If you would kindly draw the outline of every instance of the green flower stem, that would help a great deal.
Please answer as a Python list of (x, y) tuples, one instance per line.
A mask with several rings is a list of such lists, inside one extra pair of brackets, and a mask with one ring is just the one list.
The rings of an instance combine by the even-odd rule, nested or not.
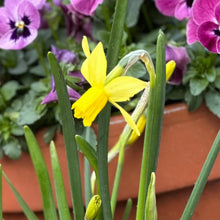
[(75, 138), (75, 125), (74, 120), (72, 114), (71, 108), (66, 86), (62, 72), (58, 62), (53, 54), (49, 51), (48, 57), (51, 68), (51, 72), (53, 73), (55, 82), (56, 89), (58, 97), (58, 103), (60, 107), (60, 114), (62, 122), (64, 138), (67, 158), (68, 166), (70, 181), (73, 204), (74, 219), (80, 220), (84, 220), (84, 208), (82, 196), (81, 180), (78, 154), (76, 141)]
[(155, 84), (151, 82), (150, 89), (149, 100), (147, 112), (147, 120), (145, 132), (145, 136), (143, 152), (141, 169), (139, 191), (136, 217), (136, 219), (140, 220), (144, 219), (144, 212), (147, 192), (149, 183), (150, 183), (151, 173), (156, 171), (157, 160), (159, 151), (162, 122), (164, 108), (165, 94), (166, 74), (165, 67), (166, 69), (165, 62), (165, 36), (161, 31), (158, 36), (157, 45), (156, 68), (156, 75)]
[[(116, 144), (117, 149), (114, 150), (114, 154), (115, 156), (118, 150), (119, 152), (118, 162), (117, 166), (114, 183), (112, 193), (111, 202), (112, 214), (114, 215), (117, 199), (118, 192), (121, 176), (123, 166), (124, 162), (125, 148), (130, 136), (132, 132), (132, 130), (128, 124), (127, 123), (120, 137), (118, 142)], [(150, 86), (147, 86), (143, 93), (141, 98), (137, 106), (132, 114), (132, 119), (134, 120), (135, 124), (143, 113), (146, 107), (148, 101), (149, 87)], [(110, 159), (112, 158), (107, 158)]]
[[(98, 131), (98, 149), (97, 151), (98, 159), (99, 181), (101, 197), (103, 209), (103, 213), (104, 219), (108, 220), (112, 220), (112, 214), (111, 210), (110, 199), (108, 179), (108, 162), (107, 158), (108, 150), (108, 143), (109, 125), (111, 110), (110, 104), (107, 104), (105, 108), (101, 112), (98, 119), (99, 128)], [(117, 65), (121, 41), (123, 33), (128, 0), (117, 0), (116, 3), (115, 12), (113, 20), (112, 30), (111, 30), (109, 43), (107, 53), (107, 72), (109, 72)]]
[[(87, 207), (92, 196), (91, 182), (90, 179), (90, 164), (87, 158), (84, 155), (84, 181), (85, 195), (85, 199), (86, 207)], [(90, 137), (90, 133), (88, 127), (86, 129), (85, 141), (86, 139), (89, 143)]]
[(199, 176), (194, 187), (186, 206), (181, 218), (181, 220), (189, 220), (191, 219), (198, 202), (200, 197), (202, 193), (206, 183), (209, 175), (220, 150), (220, 129), (217, 135), (210, 151), (203, 166)]

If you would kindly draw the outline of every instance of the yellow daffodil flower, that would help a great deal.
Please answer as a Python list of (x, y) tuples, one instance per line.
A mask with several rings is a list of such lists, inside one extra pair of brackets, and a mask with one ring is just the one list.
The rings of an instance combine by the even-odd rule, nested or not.
[(127, 101), (133, 96), (142, 90), (147, 86), (147, 82), (142, 81), (138, 79), (128, 76), (120, 76), (116, 77), (110, 81), (106, 81), (107, 62), (104, 51), (101, 41), (90, 54), (88, 42), (86, 37), (84, 37), (82, 42), (82, 46), (86, 59), (83, 63), (81, 69), (82, 74), (91, 86), (72, 106), (72, 109), (74, 109), (74, 117), (78, 118), (82, 118), (84, 126), (90, 126), (100, 112), (104, 107), (108, 101), (114, 105), (115, 107), (119, 109), (126, 121), (133, 130), (135, 130), (138, 135), (140, 134), (136, 125), (130, 115), (119, 105), (115, 102), (120, 102)]

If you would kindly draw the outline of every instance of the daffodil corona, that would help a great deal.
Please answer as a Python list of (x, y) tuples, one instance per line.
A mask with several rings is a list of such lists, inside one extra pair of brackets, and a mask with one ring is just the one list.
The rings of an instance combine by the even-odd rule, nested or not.
[(119, 105), (115, 102), (121, 102), (129, 100), (133, 96), (142, 90), (147, 86), (147, 82), (128, 76), (119, 76), (107, 81), (106, 79), (107, 63), (102, 43), (100, 41), (91, 54), (89, 47), (88, 42), (86, 37), (84, 37), (82, 42), (82, 46), (86, 59), (83, 63), (81, 69), (82, 74), (91, 86), (72, 106), (72, 109), (74, 109), (74, 117), (78, 118), (82, 118), (84, 126), (90, 126), (96, 117), (99, 113), (104, 107), (108, 101), (114, 105), (115, 107), (119, 109), (126, 121), (132, 129), (134, 129), (139, 136), (138, 128), (135, 123), (129, 114)]

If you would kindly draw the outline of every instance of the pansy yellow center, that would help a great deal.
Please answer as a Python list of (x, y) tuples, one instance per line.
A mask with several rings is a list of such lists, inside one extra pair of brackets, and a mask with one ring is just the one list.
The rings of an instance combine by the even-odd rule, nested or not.
[(24, 21), (17, 21), (15, 24), (15, 25), (19, 30), (23, 30), (23, 29), (25, 25)]

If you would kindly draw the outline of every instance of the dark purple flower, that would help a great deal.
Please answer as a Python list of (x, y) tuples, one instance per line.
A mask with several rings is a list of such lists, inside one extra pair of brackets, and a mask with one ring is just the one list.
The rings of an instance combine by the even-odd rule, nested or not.
[(68, 36), (72, 36), (76, 42), (81, 42), (83, 37), (83, 36), (87, 36), (93, 39), (92, 34), (92, 22), (91, 17), (86, 16), (82, 14), (81, 14), (74, 9), (72, 5), (68, 4), (70, 5), (61, 5), (61, 7), (63, 11), (64, 12), (66, 25), (67, 33)]
[(161, 13), (165, 15), (174, 17), (178, 19), (179, 20), (183, 20), (183, 19), (191, 17), (191, 9), (193, 4), (193, 0), (155, 0), (155, 2), (156, 6)]
[(56, 57), (59, 62), (65, 61), (63, 62), (68, 63), (70, 63), (75, 64), (77, 60), (77, 58), (76, 54), (68, 50), (64, 49), (60, 49), (52, 45), (51, 47), (51, 51)]
[(220, 4), (219, 0), (195, 0), (193, 7), (192, 13), (192, 17), (189, 21), (187, 25), (187, 41), (190, 45), (191, 44), (195, 42), (198, 41), (211, 52), (220, 54)]
[(82, 14), (90, 16), (94, 14), (96, 9), (100, 3), (101, 4), (104, 1), (102, 0), (71, 0), (71, 3), (74, 9), (78, 12)]
[(33, 41), (37, 36), (37, 31), (39, 27), (40, 23), (40, 17), (38, 11), (29, 1), (21, 0), (22, 1), (14, 0), (15, 1), (5, 0), (5, 6), (0, 8), (0, 48), (5, 49), (19, 50), (25, 47)]
[[(55, 88), (55, 84), (53, 76), (51, 78), (51, 91), (46, 95), (41, 103), (42, 104), (46, 104), (52, 102), (54, 102), (58, 100), (57, 93)], [(77, 92), (68, 86), (67, 85), (67, 89), (69, 97), (69, 98), (71, 101), (75, 101), (81, 97), (81, 95)], [(72, 72), (69, 74), (72, 76), (78, 77), (79, 74), (82, 74), (80, 72), (76, 71)]]
[(174, 71), (168, 82), (169, 84), (178, 85), (182, 82), (182, 79), (187, 69), (187, 65), (190, 61), (190, 59), (186, 50), (184, 47), (180, 47), (168, 46), (166, 44), (166, 62), (171, 61), (169, 60), (174, 60), (176, 64), (175, 70)]
[[(73, 52), (63, 49), (56, 48), (55, 46), (52, 46), (51, 49), (52, 52), (56, 57), (59, 62), (64, 62), (68, 64), (69, 63), (75, 64), (77, 60), (77, 58), (75, 54)], [(56, 92), (54, 79), (55, 78), (51, 77), (51, 90), (45, 97), (41, 103), (42, 104), (44, 104), (56, 101), (58, 100), (57, 94)], [(71, 87), (67, 86), (67, 89), (69, 97), (71, 101), (75, 101), (80, 98), (81, 95), (73, 89)], [(69, 72), (69, 75), (81, 79), (81, 81), (77, 84), (80, 86), (81, 86), (86, 82), (85, 79), (79, 71), (72, 71), (74, 72)]]

